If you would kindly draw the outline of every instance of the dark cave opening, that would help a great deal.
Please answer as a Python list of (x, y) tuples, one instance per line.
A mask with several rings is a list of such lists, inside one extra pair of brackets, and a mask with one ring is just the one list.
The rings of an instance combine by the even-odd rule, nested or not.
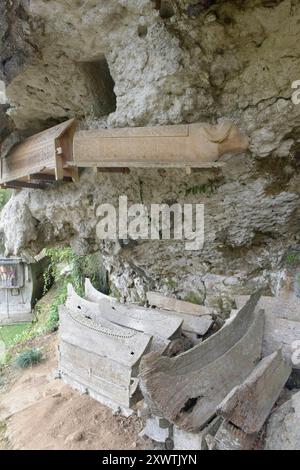
[(115, 111), (116, 109), (116, 96), (114, 92), (114, 87), (115, 83), (111, 75), (110, 70), (105, 56), (104, 54), (94, 60), (81, 62), (80, 65), (84, 73), (87, 77), (91, 92), (94, 99), (94, 114), (96, 117), (100, 117)]

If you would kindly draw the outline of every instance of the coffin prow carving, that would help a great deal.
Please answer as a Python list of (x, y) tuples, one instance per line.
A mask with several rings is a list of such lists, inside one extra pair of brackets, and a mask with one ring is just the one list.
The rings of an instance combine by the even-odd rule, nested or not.
[(164, 347), (168, 345), (170, 340), (181, 335), (181, 331), (182, 319), (169, 317), (169, 315), (165, 315), (159, 311), (152, 309), (143, 308), (135, 305), (124, 305), (98, 291), (91, 285), (90, 281), (86, 281), (86, 299), (81, 298), (70, 284), (68, 287), (68, 295), (66, 305), (70, 310), (74, 310), (78, 309), (87, 315), (108, 321), (117, 326), (120, 326), (135, 331), (143, 332), (149, 335), (153, 336), (152, 346)]

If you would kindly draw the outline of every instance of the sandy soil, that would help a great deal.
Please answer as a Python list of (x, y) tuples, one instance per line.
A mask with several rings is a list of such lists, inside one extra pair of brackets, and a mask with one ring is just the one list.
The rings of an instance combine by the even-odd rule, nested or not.
[(111, 410), (85, 395), (81, 395), (66, 385), (59, 379), (55, 379), (56, 359), (56, 335), (54, 334), (38, 340), (47, 351), (45, 360), (39, 365), (24, 371), (17, 371), (9, 368), (5, 373), (4, 384), (0, 389), (0, 449), (37, 450), (41, 449), (54, 450), (64, 449), (69, 450), (106, 450), (143, 448), (147, 444), (137, 436), (142, 428), (142, 421), (135, 415), (127, 419), (113, 414)]

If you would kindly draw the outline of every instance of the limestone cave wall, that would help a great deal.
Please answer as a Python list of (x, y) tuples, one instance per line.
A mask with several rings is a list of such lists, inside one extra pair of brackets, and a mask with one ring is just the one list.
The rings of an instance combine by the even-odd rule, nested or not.
[[(225, 310), (231, 305), (233, 293), (249, 293), (261, 286), (267, 294), (297, 284), (298, 271), (286, 265), (287, 254), (299, 251), (300, 205), (299, 201), (300, 107), (292, 102), (292, 82), (300, 79), (300, 3), (294, 0), (270, 1), (265, 0), (219, 1), (174, 0), (167, 15), (156, 10), (151, 0), (38, 0), (11, 2), (0, 0), (0, 8), (11, 15), (0, 15), (0, 29), (14, 50), (0, 47), (0, 79), (5, 80), (8, 103), (0, 112), (1, 141), (15, 129), (22, 135), (28, 135), (75, 116), (81, 128), (140, 126), (207, 121), (214, 123), (225, 118), (233, 120), (250, 139), (250, 149), (244, 154), (225, 157), (226, 166), (217, 170), (204, 170), (188, 176), (181, 170), (135, 170), (123, 175), (83, 172), (78, 183), (58, 184), (46, 190), (24, 190), (16, 192), (1, 214), (0, 227), (7, 253), (31, 256), (47, 245), (69, 244), (80, 254), (102, 251), (113, 292), (130, 301), (143, 301), (146, 289), (154, 288)], [(186, 251), (183, 241), (143, 241), (139, 240), (100, 242), (96, 236), (96, 209), (103, 201), (118, 205), (118, 195), (128, 195), (128, 203), (205, 203), (205, 244), (202, 251)]]

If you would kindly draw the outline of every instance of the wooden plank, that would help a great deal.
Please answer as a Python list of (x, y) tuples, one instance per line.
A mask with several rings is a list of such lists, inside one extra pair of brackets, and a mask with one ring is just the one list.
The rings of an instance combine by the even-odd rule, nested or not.
[[(29, 181), (35, 180), (47, 182), (55, 182), (56, 179), (54, 175), (51, 174), (37, 173), (29, 176)], [(64, 176), (63, 179), (64, 181), (68, 181), (68, 182), (72, 181), (72, 178), (68, 176)]]
[(161, 313), (163, 313), (171, 318), (176, 318), (182, 322), (182, 331), (187, 334), (192, 334), (196, 335), (195, 340), (201, 336), (204, 336), (212, 326), (214, 322), (211, 315), (204, 315), (198, 316), (179, 313), (172, 311), (164, 310), (160, 310)]
[(68, 162), (67, 163), (67, 168), (65, 163), (64, 168), (64, 173), (67, 177), (71, 177), (73, 182), (78, 182), (80, 178), (79, 171), (79, 169), (73, 166), (72, 165), (72, 161), (70, 166)]
[[(129, 368), (124, 370), (123, 377), (121, 371), (118, 374), (119, 381), (115, 379), (117, 377), (113, 375), (116, 367), (119, 364), (114, 363), (113, 366), (105, 357), (100, 363), (102, 367), (103, 363), (108, 372), (104, 375), (102, 368), (99, 368), (98, 363), (98, 357), (79, 348), (73, 346), (74, 352), (73, 350), (68, 358), (66, 354), (66, 349), (63, 342), (60, 346), (60, 357), (59, 368), (61, 373), (65, 374), (82, 383), (89, 386), (95, 391), (119, 404), (126, 407), (130, 407), (130, 399), (131, 371)], [(74, 353), (77, 349), (77, 355)]]
[(300, 369), (300, 365), (294, 364), (291, 360), (293, 353), (293, 345), (295, 341), (300, 341), (300, 322), (290, 321), (285, 319), (279, 318), (275, 318), (271, 313), (265, 313), (265, 324), (263, 344), (263, 355), (265, 356), (270, 354), (276, 350), (282, 347), (283, 355), (287, 359), (294, 369)]
[(277, 351), (262, 360), (242, 384), (234, 388), (227, 396), (217, 409), (217, 413), (223, 416), (228, 421), (229, 421), (246, 433), (250, 434), (259, 432), (270, 413), (284, 386), (291, 372), (291, 367), (284, 359), (281, 351)]
[(255, 435), (250, 435), (245, 433), (241, 430), (236, 428), (231, 424), (227, 422), (223, 422), (216, 434), (215, 437), (207, 436), (205, 438), (209, 448), (209, 450), (221, 450), (230, 451), (245, 450), (252, 450), (254, 446), (257, 436)]
[(128, 168), (121, 168), (123, 167), (117, 168), (112, 168), (106, 167), (108, 168), (96, 168), (97, 172), (106, 173), (115, 173), (128, 174), (130, 173), (130, 169)]
[(150, 306), (153, 306), (178, 313), (182, 313), (195, 316), (210, 315), (210, 311), (207, 307), (200, 305), (194, 304), (190, 302), (179, 300), (175, 298), (168, 297), (160, 293), (150, 291), (147, 294), (147, 299)]
[(216, 409), (232, 388), (244, 381), (261, 357), (264, 317), (263, 313), (254, 311), (259, 298), (259, 294), (254, 294), (237, 316), (225, 324), (223, 328), (203, 342), (188, 351), (173, 358), (151, 354), (146, 355), (141, 361), (141, 388), (147, 404), (151, 409), (153, 413), (164, 417), (176, 425), (187, 431), (196, 431), (204, 427), (207, 422), (214, 416)]
[[(166, 162), (150, 161), (143, 163), (140, 161), (132, 161), (129, 168), (139, 168), (152, 169), (165, 168), (169, 169), (173, 168), (178, 169), (186, 168), (187, 164), (183, 161)], [(114, 168), (125, 167), (125, 164), (129, 166), (128, 162), (115, 161), (108, 164), (105, 162), (98, 159), (95, 163), (87, 162), (86, 165), (70, 161), (67, 162), (68, 168), (74, 167), (83, 168), (93, 168), (95, 172), (97, 168), (101, 171), (102, 168)], [(199, 162), (191, 162), (187, 165), (192, 169), (192, 173), (197, 170), (201, 171), (205, 169), (209, 170), (214, 169), (218, 169), (223, 168), (226, 164), (220, 161), (218, 162), (211, 162), (207, 163)]]
[(152, 167), (199, 167), (215, 163), (223, 154), (228, 153), (242, 152), (248, 148), (249, 143), (247, 138), (242, 136), (237, 127), (230, 120), (214, 126), (204, 123), (198, 123), (187, 125), (180, 125), (137, 128), (103, 129), (80, 131), (74, 136), (74, 161), (77, 167), (139, 167), (143, 168)]
[(62, 149), (60, 146), (60, 142), (59, 139), (56, 139), (55, 142), (55, 166), (54, 164), (55, 178), (57, 180), (62, 180), (64, 175), (64, 171), (63, 166), (64, 166), (63, 162), (63, 158)]
[(106, 356), (100, 356), (94, 352), (87, 351), (73, 344), (68, 343), (61, 339), (59, 346), (60, 363), (64, 362), (72, 365), (83, 376), (92, 369), (97, 377), (101, 375), (102, 380), (126, 388), (130, 382), (132, 374), (131, 367), (120, 363)]
[[(123, 416), (128, 417), (132, 415), (133, 411), (130, 407), (133, 406), (137, 401), (135, 397), (131, 398), (129, 402), (130, 406), (123, 406), (115, 402), (111, 398), (105, 396), (91, 387), (89, 383), (84, 381), (82, 378), (67, 372), (63, 371), (61, 375), (62, 380), (71, 387), (79, 391), (80, 394), (87, 394), (93, 399), (112, 409), (114, 413), (120, 414)], [(140, 399), (138, 397), (138, 402)]]
[(3, 189), (7, 188), (18, 189), (22, 188), (33, 189), (44, 189), (45, 187), (45, 185), (44, 184), (36, 183), (32, 183), (24, 181), (12, 181), (9, 183), (4, 183), (0, 185)]
[(111, 400), (114, 403), (124, 407), (129, 408), (132, 404), (129, 386), (126, 388), (121, 387), (117, 387), (116, 384), (112, 384), (101, 379), (101, 377), (94, 377), (90, 372), (92, 371), (85, 370), (74, 367), (72, 363), (67, 363), (63, 360), (60, 364), (60, 372), (62, 379), (68, 383), (68, 378), (77, 382), (83, 386), (84, 388), (93, 390), (96, 393)]
[[(272, 313), (274, 317), (286, 319), (292, 321), (300, 321), (300, 299), (295, 297), (291, 297), (287, 298), (283, 297), (261, 296), (258, 306), (259, 309), (264, 309), (267, 314)], [(238, 309), (243, 307), (249, 298), (250, 296), (245, 295), (243, 296), (236, 296), (235, 298), (236, 304)]]
[[(291, 359), (293, 352), (293, 342), (300, 340), (300, 299), (292, 298), (287, 299), (283, 298), (267, 296), (263, 296), (260, 300), (257, 308), (262, 308), (265, 312), (265, 322), (263, 344), (263, 356), (266, 356), (281, 348), (285, 359), (291, 363)], [(238, 307), (242, 307), (250, 296), (236, 296), (236, 303)], [(292, 368), (299, 369), (300, 365), (292, 364)]]
[(161, 338), (162, 342), (168, 339), (179, 336), (181, 332), (182, 319), (178, 318), (171, 318), (162, 314), (158, 311), (135, 306), (129, 306), (116, 302), (112, 303), (105, 300), (98, 301), (98, 303), (83, 299), (77, 295), (72, 286), (68, 285), (68, 295), (66, 305), (69, 309), (75, 311), (79, 309), (82, 312), (100, 319), (112, 322), (113, 324), (118, 325), (138, 331), (144, 332), (156, 338)]
[(40, 173), (42, 169), (56, 169), (56, 159), (57, 155), (56, 150), (58, 146), (63, 149), (63, 153), (61, 157), (63, 165), (67, 165), (67, 161), (73, 161), (72, 146), (72, 142), (76, 124), (74, 119), (65, 122), (26, 139), (13, 147), (7, 156), (2, 162), (2, 174), (1, 183), (7, 182), (26, 177), (32, 174)]

